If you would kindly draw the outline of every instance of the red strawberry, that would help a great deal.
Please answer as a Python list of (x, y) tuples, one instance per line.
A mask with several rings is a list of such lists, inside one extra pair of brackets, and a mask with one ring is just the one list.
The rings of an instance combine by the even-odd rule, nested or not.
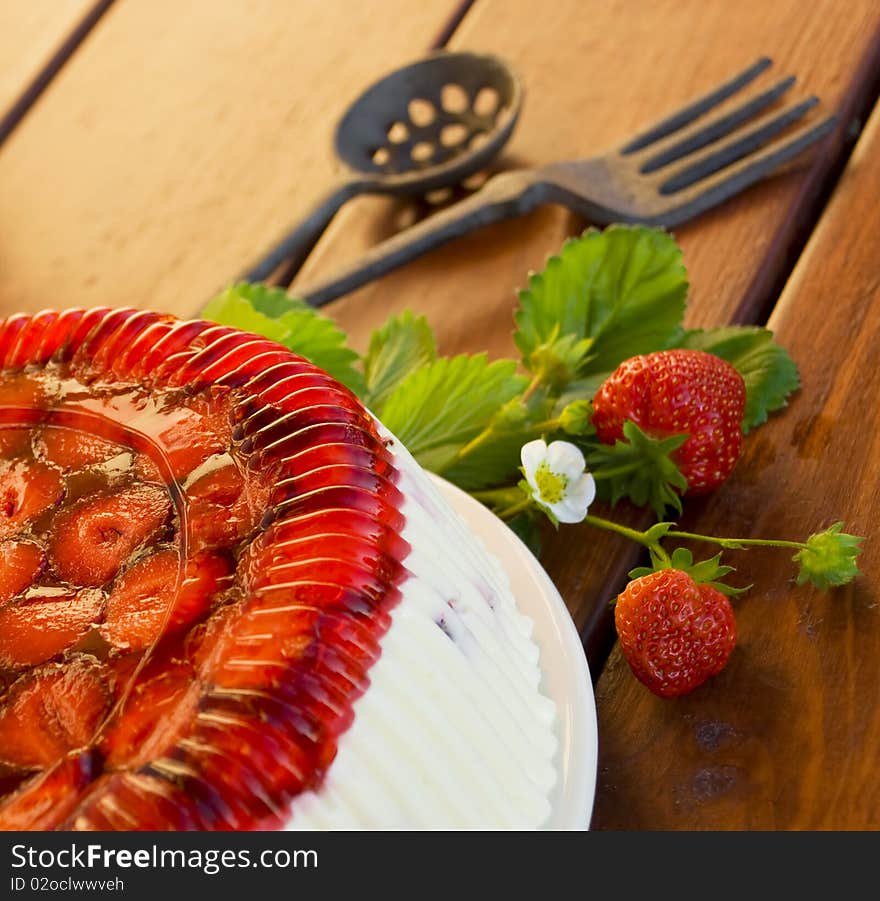
[(710, 584), (696, 584), (689, 574), (680, 570), (665, 569), (642, 576), (630, 582), (619, 596), (615, 609), (615, 622), (622, 651), (635, 676), (660, 697), (671, 697), (686, 694), (723, 669), (736, 643), (736, 627), (733, 612), (727, 597)]
[(104, 683), (101, 664), (86, 658), (79, 658), (62, 665), (53, 664), (26, 675), (12, 686), (0, 711), (0, 759), (7, 763), (26, 768), (48, 766), (72, 750), (83, 748), (92, 740), (108, 706), (109, 693)]
[(155, 486), (139, 485), (89, 499), (79, 503), (56, 517), (49, 544), (49, 555), (55, 570), (61, 578), (75, 585), (100, 586), (111, 580), (134, 551), (148, 542), (157, 538), (164, 528), (171, 510), (171, 503), (167, 490)]
[(33, 542), (8, 540), (0, 543), (0, 602), (8, 601), (28, 588), (41, 571), (45, 563), (45, 555), (41, 547)]
[(47, 462), (53, 463), (66, 472), (75, 471), (88, 466), (103, 463), (126, 451), (125, 447), (94, 435), (69, 428), (46, 427), (33, 442), (36, 455)]
[(12, 536), (21, 531), (32, 521), (61, 500), (64, 493), (63, 478), (58, 470), (37, 461), (23, 460), (0, 461), (0, 538)]
[(628, 419), (651, 437), (662, 438), (685, 433), (690, 436), (671, 456), (688, 483), (687, 493), (694, 495), (712, 491), (727, 479), (739, 458), (742, 445), (742, 427), (746, 398), (745, 385), (741, 375), (731, 364), (714, 355), (701, 351), (678, 349), (637, 356), (625, 361), (604, 381), (595, 397), (593, 421), (600, 441), (609, 445), (623, 439), (623, 425)]
[(224, 558), (211, 554), (199, 554), (187, 560), (181, 584), (177, 585), (180, 565), (177, 551), (162, 550), (140, 560), (118, 580), (108, 599), (104, 622), (100, 630), (105, 639), (116, 647), (132, 650), (143, 650), (165, 634), (174, 632), (201, 618), (207, 611), (213, 597), (225, 583), (230, 567)]
[(104, 600), (104, 594), (98, 589), (73, 590), (44, 588), (36, 590), (35, 596), (7, 603), (0, 608), (0, 667), (13, 669), (42, 663), (62, 653), (84, 636), (100, 616)]

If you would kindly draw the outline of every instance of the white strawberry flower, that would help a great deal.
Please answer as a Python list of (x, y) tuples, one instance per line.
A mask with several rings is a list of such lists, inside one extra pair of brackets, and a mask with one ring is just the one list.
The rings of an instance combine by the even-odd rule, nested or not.
[(545, 441), (538, 439), (527, 443), (521, 448), (521, 460), (524, 474), (534, 501), (547, 510), (561, 523), (575, 523), (583, 520), (596, 494), (595, 480), (587, 470), (583, 454), (575, 445), (566, 441), (554, 441), (548, 446)]

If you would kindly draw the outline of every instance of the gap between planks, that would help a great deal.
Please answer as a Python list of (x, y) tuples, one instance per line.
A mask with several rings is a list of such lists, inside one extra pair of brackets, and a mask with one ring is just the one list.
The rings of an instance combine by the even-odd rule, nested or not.
[(5, 141), (50, 84), (54, 78), (116, 0), (97, 0), (68, 35), (62, 43), (25, 87), (19, 97), (0, 120), (0, 145)]

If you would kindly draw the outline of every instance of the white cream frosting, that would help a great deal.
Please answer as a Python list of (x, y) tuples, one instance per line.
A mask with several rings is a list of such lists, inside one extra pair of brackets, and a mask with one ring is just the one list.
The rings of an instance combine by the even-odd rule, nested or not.
[(413, 549), (404, 562), (408, 573), (400, 585), (401, 599), (392, 612), (392, 625), (381, 642), (381, 656), (369, 671), (370, 687), (354, 704), (355, 721), (338, 741), (338, 753), (319, 788), (295, 797), (286, 829), (395, 828), (525, 828), (543, 826), (550, 814), (549, 797), (557, 777), (553, 762), (557, 744), (554, 703), (540, 693), (539, 647), (531, 639), (532, 623), (518, 611), (506, 573), (446, 502), (403, 446), (394, 439), (391, 447), (400, 476), (398, 486), (405, 498), (402, 511), (407, 521), (402, 533)]

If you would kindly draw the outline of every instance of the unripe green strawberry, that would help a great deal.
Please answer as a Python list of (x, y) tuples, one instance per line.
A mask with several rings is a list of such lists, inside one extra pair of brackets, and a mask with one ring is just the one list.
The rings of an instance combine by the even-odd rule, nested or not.
[(687, 493), (692, 495), (706, 493), (715, 489), (730, 475), (740, 455), (742, 446), (742, 424), (745, 411), (746, 393), (743, 378), (733, 366), (717, 356), (701, 351), (677, 349), (637, 356), (623, 362), (603, 383), (595, 397), (593, 421), (599, 440), (608, 445), (624, 439), (623, 426), (628, 419), (653, 438), (664, 438), (678, 434), (688, 434), (688, 439), (670, 455), (687, 482)]
[(619, 596), (615, 608), (615, 622), (622, 651), (635, 676), (654, 693), (662, 697), (673, 697), (688, 693), (724, 668), (736, 643), (736, 625), (729, 599), (711, 584), (698, 584), (686, 571), (663, 569), (640, 577), (630, 582)]

